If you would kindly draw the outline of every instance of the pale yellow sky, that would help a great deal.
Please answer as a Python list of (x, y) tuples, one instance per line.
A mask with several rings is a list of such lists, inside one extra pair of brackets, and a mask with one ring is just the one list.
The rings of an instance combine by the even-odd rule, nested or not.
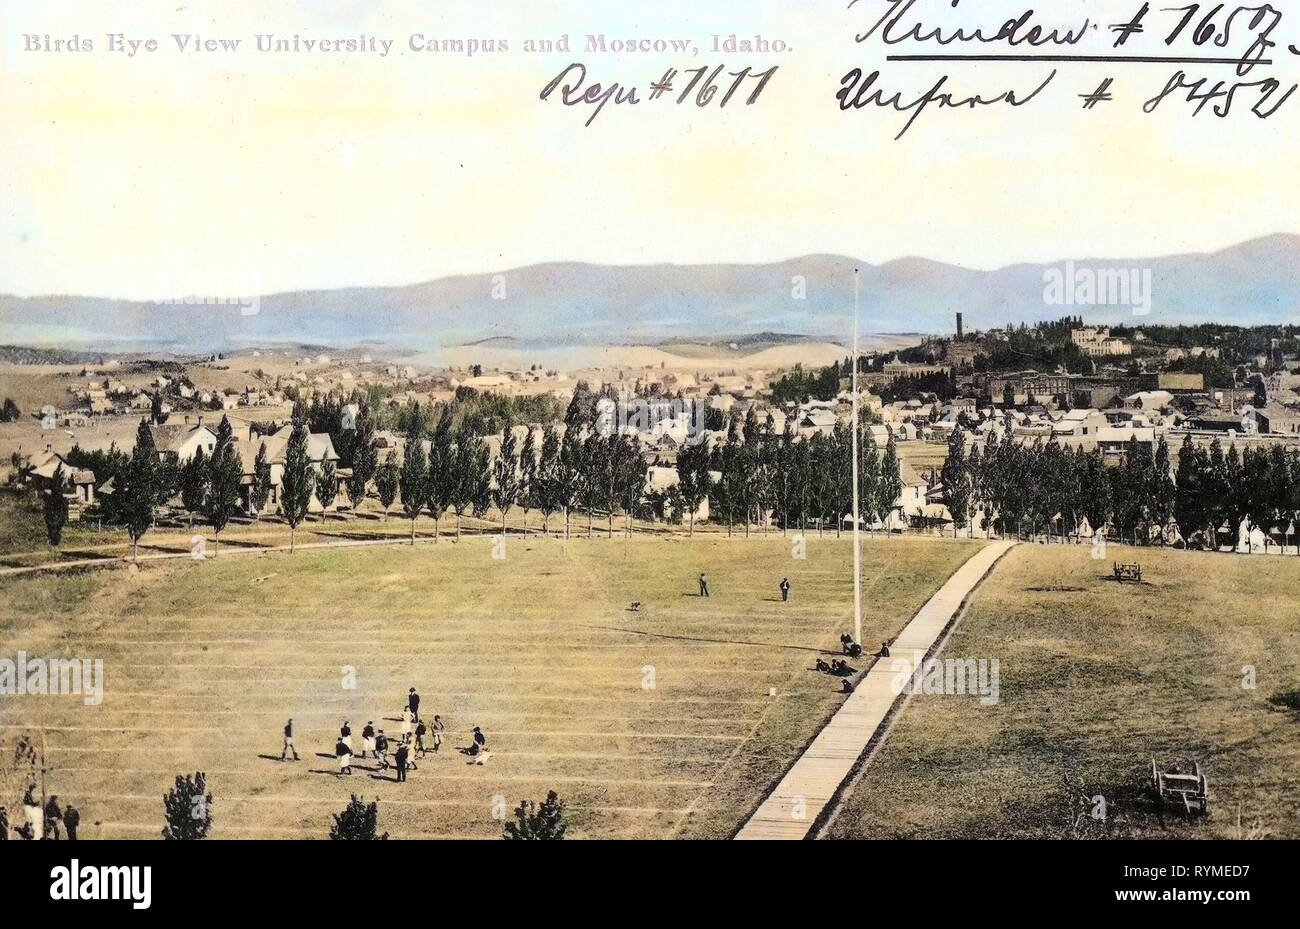
[[(882, 85), (914, 98), (944, 73), (944, 65), (884, 62), (880, 43), (855, 44), (852, 36), (886, 9), (883, 0), (764, 0), (662, 3), (382, 0), (329, 3), (284, 0), (3, 2), (0, 12), (0, 292), (152, 297), (184, 293), (193, 281), (233, 280), (258, 291), (413, 282), (453, 273), (476, 273), (550, 260), (626, 263), (761, 262), (816, 252), (845, 253), (874, 263), (912, 254), (972, 266), (1211, 250), (1267, 233), (1297, 230), (1300, 179), (1294, 161), (1299, 95), (1267, 122), (1249, 113), (1255, 98), (1241, 97), (1229, 118), (1191, 117), (1188, 103), (1170, 98), (1150, 117), (1139, 109), (1175, 70), (1169, 65), (1062, 64), (1054, 84), (1029, 108), (926, 112), (902, 141), (893, 141), (905, 118), (887, 111), (838, 112), (834, 94), (850, 66), (883, 67)], [(756, 105), (700, 109), (665, 100), (607, 109), (586, 129), (586, 110), (538, 100), (539, 90), (570, 61), (585, 61), (594, 80), (646, 86), (669, 67), (781, 67)], [(1049, 64), (946, 65), (955, 93), (1028, 92), (1052, 70)], [(254, 52), (258, 33), (318, 38), (379, 37), (395, 40), (390, 55)], [(1054, 3), (1043, 25), (1122, 22), (1140, 3), (1103, 1)], [(587, 34), (618, 38), (685, 38), (699, 53), (588, 54)], [(409, 38), (508, 39), (509, 53), (466, 55), (411, 51)], [(1299, 9), (1279, 27), (1279, 66), (1246, 79), (1300, 80), (1300, 59), (1284, 51), (1300, 39)], [(988, 7), (1021, 11), (1029, 4), (986, 3), (955, 20), (945, 2), (917, 0), (928, 23), (1001, 23)], [(782, 54), (712, 52), (712, 34), (781, 39), (792, 49)], [(242, 40), (237, 53), (180, 53), (172, 32)], [(27, 52), (27, 34), (92, 40), (94, 52)], [(108, 33), (158, 41), (158, 50), (130, 56), (108, 50)], [(1085, 112), (1078, 97), (1109, 75), (1116, 99)], [(568, 33), (570, 53), (527, 53), (521, 43)], [(1231, 67), (1196, 70), (1231, 82)], [(1086, 51), (1107, 51), (1100, 36)]]

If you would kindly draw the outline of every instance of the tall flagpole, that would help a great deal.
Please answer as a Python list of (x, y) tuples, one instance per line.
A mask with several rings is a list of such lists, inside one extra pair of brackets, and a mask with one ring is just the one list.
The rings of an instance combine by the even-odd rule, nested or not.
[(859, 523), (859, 452), (858, 339), (859, 269), (854, 269), (854, 299), (852, 363), (852, 486), (854, 567), (854, 641), (862, 643), (861, 576), (861, 557)]

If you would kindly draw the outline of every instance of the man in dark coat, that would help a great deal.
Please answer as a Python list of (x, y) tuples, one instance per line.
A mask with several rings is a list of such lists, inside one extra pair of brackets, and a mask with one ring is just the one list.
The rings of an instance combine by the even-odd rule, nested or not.
[(80, 819), (79, 811), (70, 804), (67, 804), (64, 811), (63, 818), (68, 840), (75, 841), (77, 838), (77, 831)]

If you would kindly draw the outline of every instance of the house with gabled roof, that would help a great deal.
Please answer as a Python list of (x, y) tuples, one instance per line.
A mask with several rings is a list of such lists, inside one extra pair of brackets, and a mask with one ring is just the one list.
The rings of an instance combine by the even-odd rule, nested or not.
[(92, 471), (73, 467), (62, 455), (53, 451), (52, 446), (47, 445), (43, 451), (27, 456), (20, 465), (20, 478), (35, 487), (40, 494), (48, 491), (55, 481), (57, 473), (62, 472), (65, 485), (65, 493), (71, 502), (88, 505), (95, 501), (95, 477)]
[[(265, 447), (265, 457), (270, 469), (270, 490), (264, 512), (274, 512), (278, 509), (289, 440), (293, 431), (292, 425), (288, 424), (268, 436), (261, 436), (251, 429), (248, 439), (236, 440), (235, 447), (240, 457), (243, 474), (241, 480), (241, 494), (243, 506), (246, 512), (253, 514), (252, 495), (256, 472), (256, 462), (260, 450)], [(336, 465), (340, 459), (328, 433), (309, 433), (307, 443), (307, 455), (317, 473), (327, 460)], [(338, 491), (345, 496), (346, 483), (352, 475), (350, 469), (337, 469)], [(323, 508), (313, 493), (308, 512), (323, 513)]]
[(174, 421), (163, 424), (152, 424), (148, 426), (160, 462), (169, 458), (178, 464), (184, 464), (191, 460), (200, 448), (206, 456), (211, 455), (217, 440), (215, 433), (204, 425), (202, 416), (198, 417), (196, 423), (190, 423), (188, 415), (179, 422)]

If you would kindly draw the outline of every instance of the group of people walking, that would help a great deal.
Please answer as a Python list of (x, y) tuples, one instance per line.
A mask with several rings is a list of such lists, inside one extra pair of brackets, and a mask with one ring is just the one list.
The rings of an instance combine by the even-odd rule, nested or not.
[[(418, 760), (424, 758), (429, 752), (440, 753), (444, 742), (446, 727), (440, 715), (435, 714), (430, 721), (420, 717), (421, 698), (415, 687), (410, 687), (406, 705), (402, 708), (400, 733), (390, 737), (383, 728), (376, 728), (373, 720), (367, 721), (360, 734), (361, 741), (360, 758), (376, 760), (378, 771), (394, 770), (398, 783), (406, 782), (409, 771), (418, 770)], [(352, 763), (356, 754), (353, 729), (349, 720), (343, 720), (333, 752), (340, 777), (353, 774)], [(481, 764), (487, 759), (486, 738), (479, 727), (474, 727), (471, 745), (462, 751)], [(280, 760), (285, 761), (291, 753), (294, 761), (301, 760), (294, 745), (293, 720), (289, 718), (284, 727), (284, 741)]]
[[(408, 704), (402, 711), (402, 727), (395, 746), (383, 728), (376, 729), (373, 721), (368, 721), (361, 731), (361, 759), (372, 758), (376, 760), (380, 771), (395, 769), (398, 782), (406, 782), (408, 770), (418, 770), (418, 759), (424, 758), (430, 749), (436, 754), (440, 752), (444, 741), (445, 725), (439, 714), (435, 714), (432, 721), (427, 722), (418, 716), (419, 696), (412, 687)], [(334, 749), (341, 776), (353, 774), (351, 763), (354, 756), (353, 732), (349, 721), (344, 720)], [(389, 750), (393, 748), (393, 759), (389, 760)]]

